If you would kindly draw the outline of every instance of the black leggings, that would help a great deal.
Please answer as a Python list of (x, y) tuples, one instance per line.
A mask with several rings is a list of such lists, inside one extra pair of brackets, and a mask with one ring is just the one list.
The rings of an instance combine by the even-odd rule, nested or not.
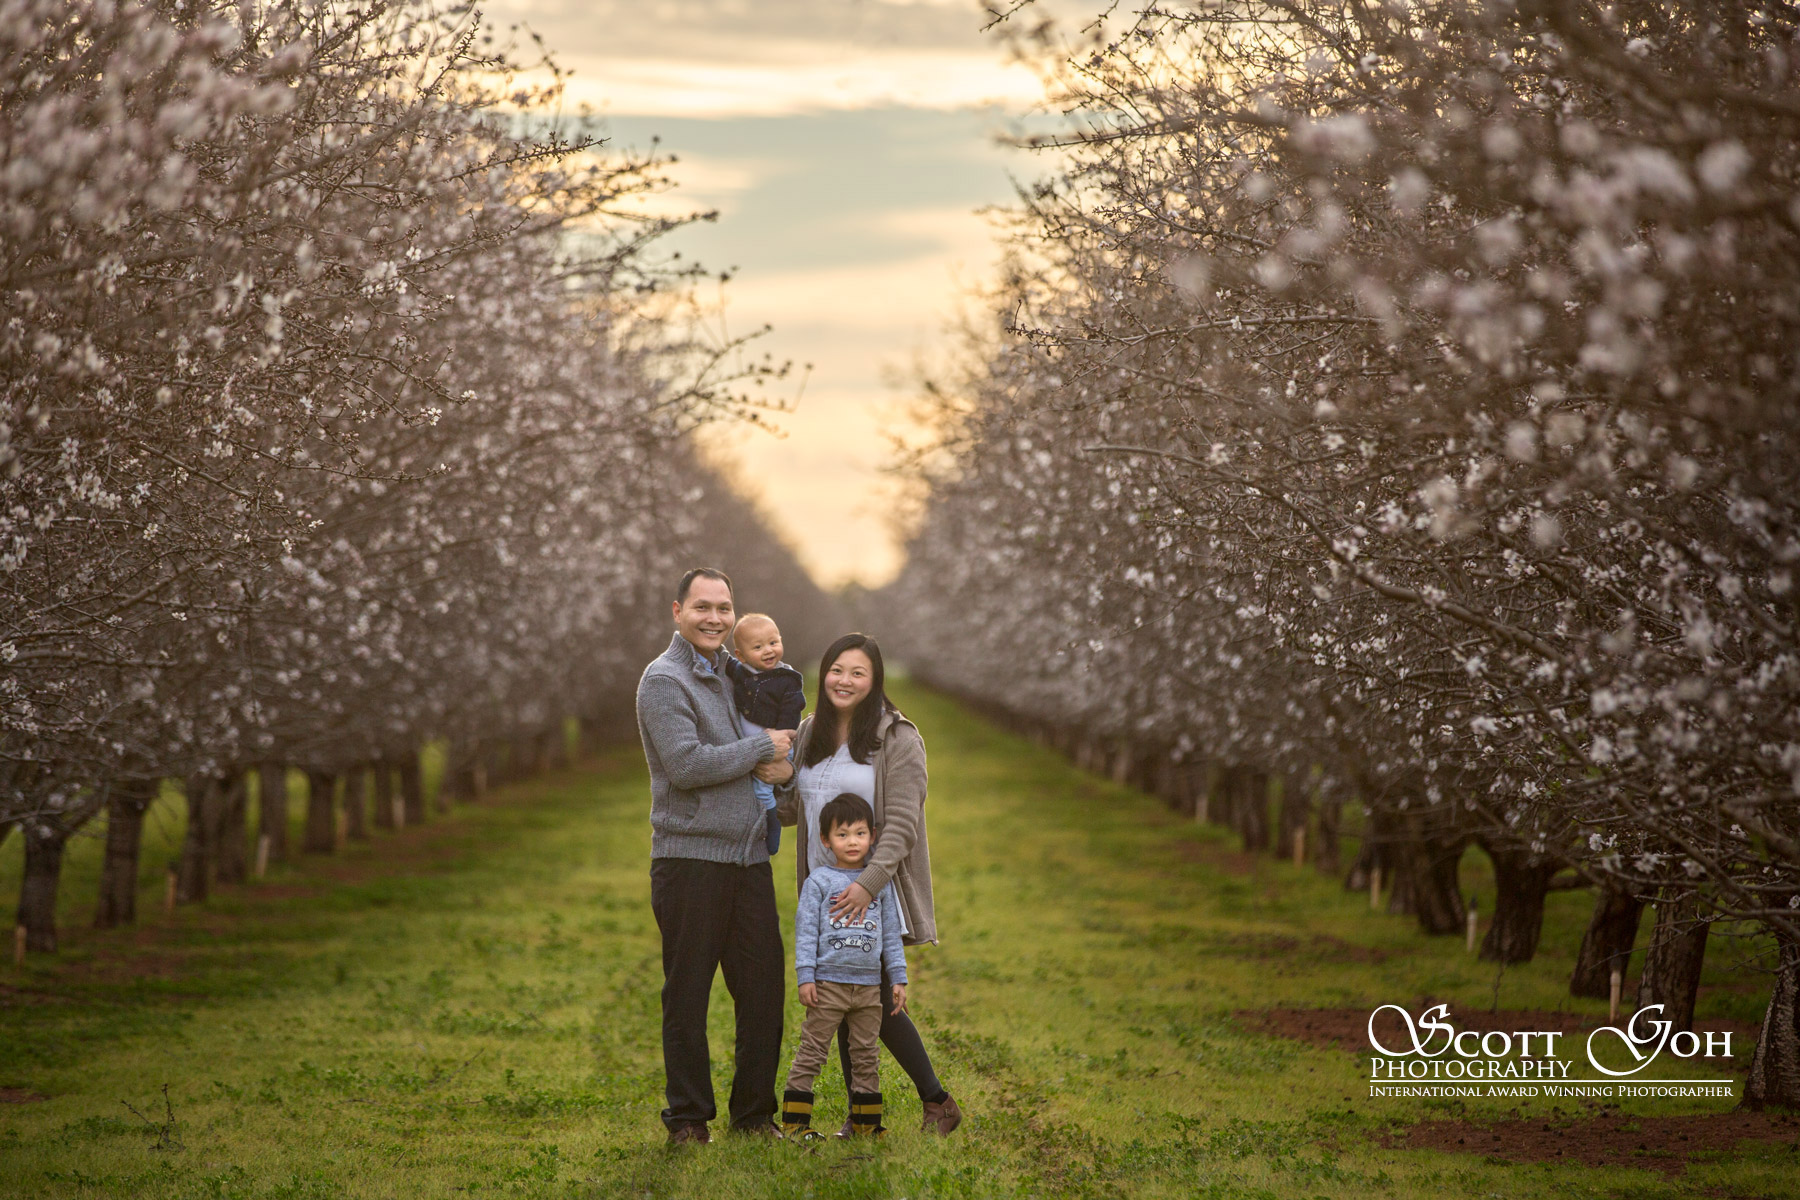
[[(907, 1073), (923, 1101), (936, 1101), (944, 1093), (916, 1027), (908, 1015), (894, 1011), (891, 981), (884, 967), (880, 987), (883, 1015), (880, 1031), (880, 1040), (903, 1070)], [(851, 1076), (848, 1044), (849, 1030), (847, 1022), (841, 1024), (838, 1033), (839, 1054), (847, 1093), (850, 1087)]]

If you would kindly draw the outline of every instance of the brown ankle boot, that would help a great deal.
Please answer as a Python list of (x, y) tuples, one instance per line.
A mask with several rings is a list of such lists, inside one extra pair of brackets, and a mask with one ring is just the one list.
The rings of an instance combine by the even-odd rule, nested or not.
[(962, 1112), (953, 1098), (947, 1095), (940, 1103), (924, 1102), (923, 1107), (922, 1132), (946, 1135), (956, 1129), (962, 1120)]

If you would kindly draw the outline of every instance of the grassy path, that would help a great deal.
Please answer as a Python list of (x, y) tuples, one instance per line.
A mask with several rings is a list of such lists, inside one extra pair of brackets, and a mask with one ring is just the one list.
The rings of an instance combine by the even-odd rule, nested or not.
[[(286, 871), (169, 918), (153, 907), (138, 929), (98, 935), (75, 928), (63, 960), (0, 968), (0, 1087), (49, 1099), (0, 1105), (0, 1197), (438, 1197), (475, 1194), (608, 1197), (1375, 1196), (1778, 1195), (1794, 1178), (1786, 1147), (1695, 1163), (1683, 1177), (1383, 1149), (1374, 1138), (1394, 1124), (1431, 1116), (1498, 1114), (1505, 1104), (1368, 1099), (1359, 1058), (1249, 1031), (1232, 1013), (1274, 1006), (1363, 1006), (1430, 995), (1469, 1008), (1557, 1008), (1587, 898), (1553, 895), (1544, 956), (1498, 979), (1451, 940), (1430, 941), (1315, 874), (1236, 855), (1220, 834), (1174, 818), (1152, 800), (1092, 779), (926, 693), (899, 691), (930, 746), (933, 786), (929, 816), (944, 945), (915, 952), (913, 1003), (944, 1078), (972, 1116), (952, 1139), (928, 1142), (917, 1133), (917, 1100), (890, 1061), (883, 1065), (895, 1132), (880, 1145), (794, 1147), (727, 1141), (673, 1156), (659, 1145), (658, 948), (648, 904), (646, 794), (640, 757), (624, 749), (597, 766), (521, 786), (448, 819)], [(720, 985), (711, 1028), (720, 1097), (727, 1089), (730, 1008)], [(86, 844), (70, 867), (71, 926), (87, 918)], [(0, 849), (0, 888), (16, 888), (18, 839)], [(821, 1095), (822, 1122), (835, 1125), (844, 1097), (829, 1076)], [(1763, 996), (1749, 991), (1736, 1003), (1754, 1019)]]

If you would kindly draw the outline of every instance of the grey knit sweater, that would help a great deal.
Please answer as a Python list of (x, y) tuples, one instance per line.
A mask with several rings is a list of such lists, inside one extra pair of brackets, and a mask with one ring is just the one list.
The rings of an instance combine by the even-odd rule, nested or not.
[(766, 732), (746, 737), (735, 709), (729, 680), (718, 674), (678, 632), (665, 652), (645, 669), (637, 693), (637, 717), (651, 779), (652, 858), (692, 858), (746, 866), (768, 861), (764, 811), (753, 790), (751, 772), (758, 763), (776, 758), (775, 746)]

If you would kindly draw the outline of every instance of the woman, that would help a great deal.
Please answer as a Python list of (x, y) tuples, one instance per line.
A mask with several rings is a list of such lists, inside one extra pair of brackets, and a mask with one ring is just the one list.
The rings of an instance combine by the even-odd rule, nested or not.
[[(907, 946), (937, 942), (924, 811), (927, 782), (925, 749), (917, 728), (886, 700), (882, 654), (873, 638), (856, 632), (838, 639), (824, 652), (819, 673), (820, 698), (813, 715), (802, 721), (794, 739), (799, 769), (793, 786), (782, 791), (778, 812), (783, 825), (800, 825), (795, 852), (799, 885), (830, 856), (817, 837), (818, 813), (835, 795), (850, 791), (870, 802), (879, 833), (862, 874), (835, 901), (830, 914), (859, 922), (875, 896), (890, 883), (900, 908)], [(880, 989), (884, 1007), (880, 1040), (917, 1087), (923, 1107), (923, 1131), (949, 1134), (963, 1119), (959, 1108), (938, 1080), (915, 1025), (904, 1011), (894, 1011), (891, 982), (884, 971)], [(839, 1028), (839, 1049), (847, 1090), (849, 1085), (848, 1030)], [(850, 1136), (848, 1121), (839, 1136)]]

